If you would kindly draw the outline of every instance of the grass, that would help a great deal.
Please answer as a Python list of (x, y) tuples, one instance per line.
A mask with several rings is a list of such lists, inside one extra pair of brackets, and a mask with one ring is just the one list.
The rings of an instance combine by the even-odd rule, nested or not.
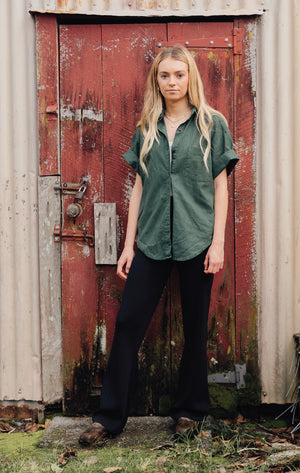
[(106, 446), (102, 448), (86, 449), (80, 449), (70, 452), (66, 452), (62, 449), (42, 449), (38, 447), (43, 434), (41, 431), (31, 434), (20, 433), (6, 434), (0, 434), (0, 472), (15, 473), (39, 473), (46, 472), (61, 473), (111, 473), (115, 472), (128, 473), (219, 473), (241, 471), (245, 473), (256, 472), (268, 472), (267, 460), (268, 456), (272, 452), (262, 432), (258, 432), (253, 425), (239, 425), (231, 427), (223, 423), (213, 423), (211, 448), (203, 449), (201, 441), (201, 434), (194, 439), (185, 439), (152, 449), (146, 446), (137, 448)]

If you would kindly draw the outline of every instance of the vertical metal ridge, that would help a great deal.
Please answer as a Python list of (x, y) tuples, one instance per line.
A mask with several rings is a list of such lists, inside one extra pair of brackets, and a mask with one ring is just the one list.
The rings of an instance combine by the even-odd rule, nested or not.
[(295, 210), (295, 225), (294, 246), (295, 250), (294, 261), (293, 284), (293, 292), (294, 312), (295, 316), (293, 320), (294, 325), (293, 328), (294, 333), (299, 332), (300, 322), (300, 248), (299, 244), (300, 232), (300, 187), (299, 183), (300, 173), (300, 161), (299, 157), (300, 143), (300, 81), (299, 83), (300, 74), (300, 4), (296, 0), (293, 4), (293, 57), (293, 80), (294, 100), (295, 118), (293, 122), (292, 132), (292, 136), (294, 151), (293, 159), (294, 171), (293, 177)]

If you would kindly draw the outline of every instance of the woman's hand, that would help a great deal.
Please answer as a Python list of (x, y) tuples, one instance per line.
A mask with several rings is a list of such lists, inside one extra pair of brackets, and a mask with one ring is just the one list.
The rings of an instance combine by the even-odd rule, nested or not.
[(118, 261), (117, 268), (117, 274), (121, 279), (126, 280), (135, 254), (133, 248), (129, 248), (125, 247), (124, 248), (120, 257)]
[(224, 243), (219, 242), (221, 243), (212, 242), (212, 243), (207, 252), (206, 257), (204, 263), (204, 273), (209, 274), (215, 274), (221, 269), (223, 269), (224, 261)]

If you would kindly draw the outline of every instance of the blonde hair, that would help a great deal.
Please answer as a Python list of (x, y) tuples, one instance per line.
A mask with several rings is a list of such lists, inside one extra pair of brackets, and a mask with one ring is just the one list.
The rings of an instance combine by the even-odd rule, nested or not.
[[(207, 159), (211, 148), (209, 130), (212, 125), (212, 117), (214, 114), (222, 117), (226, 121), (223, 115), (208, 105), (205, 98), (203, 85), (195, 60), (187, 49), (180, 45), (165, 48), (158, 54), (154, 60), (148, 76), (144, 99), (144, 104), (140, 120), (136, 126), (141, 126), (142, 133), (144, 137), (144, 142), (140, 154), (140, 163), (142, 168), (146, 175), (148, 174), (145, 162), (148, 154), (152, 147), (155, 140), (159, 142), (159, 136), (157, 126), (158, 119), (164, 108), (164, 99), (159, 89), (157, 78), (159, 64), (166, 58), (170, 58), (181, 61), (187, 64), (189, 73), (188, 90), (188, 97), (189, 103), (197, 108), (196, 124), (200, 134), (200, 146), (204, 156), (204, 162), (208, 171)], [(207, 145), (204, 150), (204, 140)]]

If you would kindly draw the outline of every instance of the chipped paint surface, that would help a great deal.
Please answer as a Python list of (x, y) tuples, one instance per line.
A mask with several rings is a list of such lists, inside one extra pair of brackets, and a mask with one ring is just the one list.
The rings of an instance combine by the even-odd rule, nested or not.
[(60, 115), (61, 119), (65, 120), (78, 121), (80, 122), (86, 120), (97, 121), (102, 122), (103, 120), (103, 111), (101, 110), (85, 109), (75, 109), (71, 108), (71, 106), (66, 105), (66, 106), (60, 108)]

